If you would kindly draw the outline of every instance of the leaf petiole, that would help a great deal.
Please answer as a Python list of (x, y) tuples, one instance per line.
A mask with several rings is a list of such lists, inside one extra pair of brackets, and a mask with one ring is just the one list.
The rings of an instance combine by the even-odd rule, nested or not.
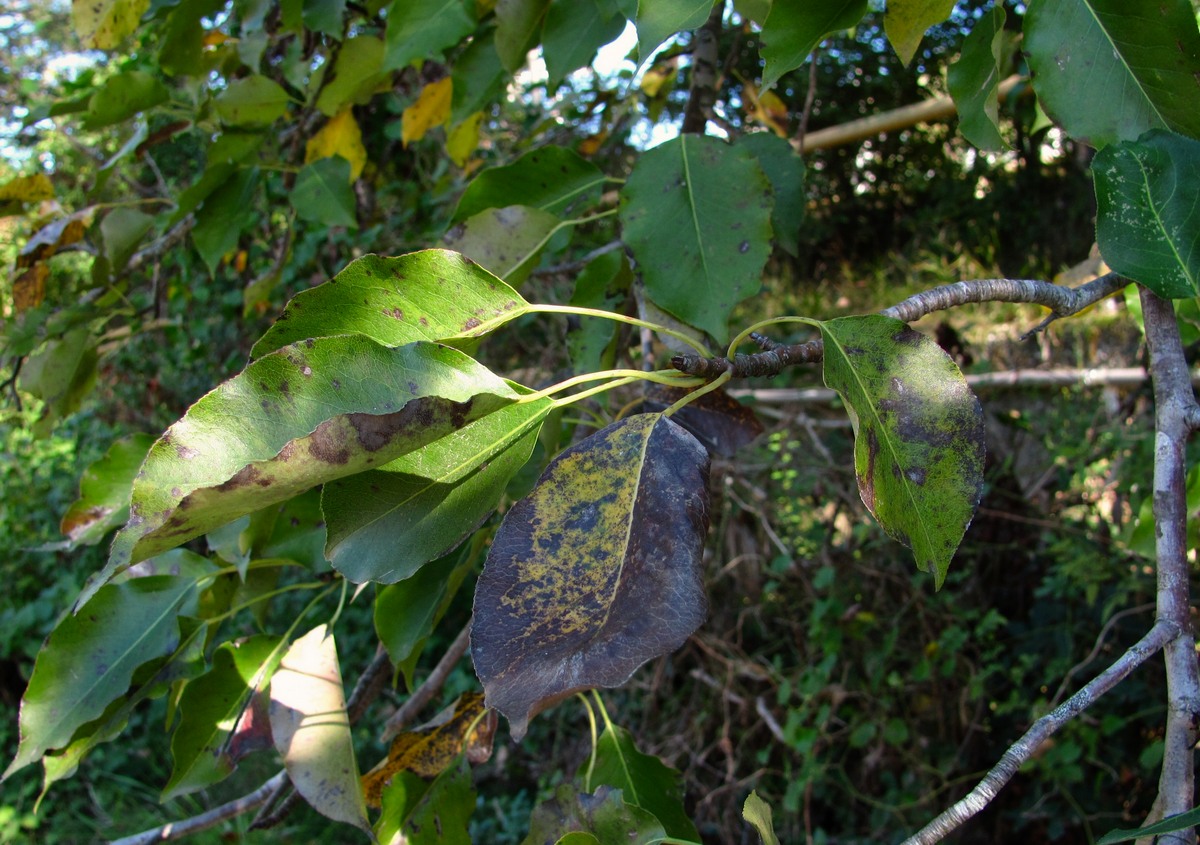
[(709, 350), (701, 343), (694, 338), (686, 334), (661, 325), (621, 314), (579, 306), (543, 304), (530, 304), (526, 312), (556, 313), (603, 318), (635, 326), (647, 328), (664, 335), (672, 337), (688, 345), (704, 357), (711, 357)]
[(817, 328), (821, 325), (820, 321), (808, 317), (792, 316), (783, 316), (760, 321), (745, 329), (732, 340), (726, 352), (726, 356), (732, 358), (738, 346), (749, 338), (751, 334), (771, 325), (786, 323), (802, 323)]

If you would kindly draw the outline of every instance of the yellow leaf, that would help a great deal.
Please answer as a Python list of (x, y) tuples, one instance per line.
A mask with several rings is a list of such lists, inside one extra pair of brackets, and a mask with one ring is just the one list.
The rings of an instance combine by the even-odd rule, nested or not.
[(643, 75), (640, 85), (640, 89), (647, 97), (654, 98), (658, 96), (667, 82), (674, 80), (677, 74), (676, 61), (673, 59), (662, 64), (657, 64), (648, 69)]
[(229, 40), (228, 36), (217, 30), (206, 32), (202, 42), (205, 47), (215, 47), (225, 43)]
[(363, 144), (361, 131), (352, 114), (351, 109), (348, 107), (329, 120), (323, 128), (307, 141), (305, 164), (328, 157), (340, 156), (351, 163), (350, 179), (352, 183), (359, 178), (367, 161), (367, 153)]
[(480, 128), (485, 112), (477, 111), (451, 130), (448, 136), (446, 144), (446, 151), (451, 160), (460, 168), (465, 166), (467, 160), (471, 154), (478, 147), (479, 141)]
[(780, 137), (787, 138), (787, 129), (788, 109), (781, 99), (773, 92), (769, 91), (760, 93), (752, 83), (746, 82), (743, 88), (743, 99), (745, 103), (748, 117), (752, 120), (768, 128)]
[(16, 312), (20, 313), (40, 305), (44, 299), (45, 293), (45, 283), (49, 273), (49, 267), (43, 263), (38, 263), (18, 273), (13, 282), (13, 305)]
[(141, 17), (150, 5), (150, 0), (73, 0), (72, 7), (74, 28), (86, 46), (99, 49), (112, 49), (137, 28)]
[(607, 130), (590, 136), (581, 141), (577, 148), (577, 152), (584, 157), (590, 157), (596, 153), (607, 138), (609, 134)]
[(412, 141), (420, 140), (431, 128), (445, 124), (449, 117), (452, 91), (452, 81), (449, 76), (440, 80), (427, 84), (422, 90), (416, 101), (403, 112), (401, 138), (405, 148)]
[(0, 201), (37, 202), (53, 198), (54, 194), (52, 185), (48, 177), (44, 174), (39, 173), (28, 176), (14, 178), (0, 185)]

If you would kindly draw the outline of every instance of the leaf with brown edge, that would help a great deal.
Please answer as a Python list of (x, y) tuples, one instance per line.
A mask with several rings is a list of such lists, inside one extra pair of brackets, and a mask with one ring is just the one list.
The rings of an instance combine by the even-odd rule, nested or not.
[(519, 395), (508, 383), (457, 350), (425, 342), (389, 349), (357, 335), (306, 340), (265, 356), (199, 400), (153, 445), (133, 486), (130, 520), (114, 540), (106, 568), (84, 589), (80, 604), (117, 571), (248, 513), (288, 499), (316, 485), (388, 463), (514, 401)]
[(362, 778), (367, 804), (372, 807), (380, 806), (382, 792), (398, 772), (410, 771), (425, 779), (432, 779), (441, 774), (465, 751), (467, 760), (473, 764), (484, 763), (490, 758), (497, 721), (494, 711), (479, 719), (485, 711), (483, 694), (471, 692), (464, 694), (427, 723), (396, 736), (385, 759)]
[[(672, 417), (711, 450), (724, 457), (732, 457), (742, 448), (754, 441), (764, 430), (763, 425), (750, 409), (720, 389), (706, 393), (678, 410)], [(651, 383), (647, 388), (644, 407), (648, 411), (663, 410), (688, 394), (688, 390)]]
[(912, 549), (919, 569), (932, 572), (940, 589), (951, 560), (973, 516), (982, 491), (985, 432), (981, 407), (955, 363), (934, 341), (893, 318), (873, 315), (837, 319), (819, 324), (824, 343), (824, 382), (843, 396), (855, 433), (855, 469), (862, 499), (888, 535)]
[(677, 649), (705, 619), (706, 607), (700, 563), (708, 524), (708, 452), (689, 432), (661, 414), (639, 414), (620, 420), (560, 454), (547, 468), (532, 493), (509, 510), (494, 540), (477, 586), (471, 637), (475, 669), (484, 686), (487, 703), (509, 718), (514, 739), (521, 739), (532, 716), (576, 690), (622, 685), (642, 663)]
[(122, 523), (127, 517), (132, 482), (154, 438), (145, 434), (134, 434), (115, 441), (103, 457), (88, 466), (81, 477), (79, 498), (73, 503), (61, 520), (60, 530), (68, 539), (70, 546), (95, 544), (111, 529)]

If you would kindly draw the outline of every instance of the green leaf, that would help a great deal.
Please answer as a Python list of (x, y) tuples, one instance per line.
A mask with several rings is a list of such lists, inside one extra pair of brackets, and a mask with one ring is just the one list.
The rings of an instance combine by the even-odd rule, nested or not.
[(356, 202), (350, 181), (351, 163), (340, 156), (319, 159), (303, 167), (299, 173), (289, 197), (289, 202), (301, 219), (328, 226), (344, 226), (357, 229)]
[(515, 73), (525, 62), (528, 51), (532, 48), (550, 0), (496, 0), (495, 9), (497, 24), (495, 35), (495, 49), (500, 58), (502, 66), (510, 73)]
[(545, 399), (505, 407), (379, 469), (328, 483), (321, 497), (328, 528), (326, 557), (349, 581), (391, 583), (409, 578), (428, 562), (451, 551), (495, 509), (509, 481), (529, 458), (543, 420), (553, 407), (553, 401)]
[(450, 125), (458, 125), (471, 115), (489, 105), (503, 90), (507, 75), (491, 40), (477, 35), (457, 57), (451, 72), (452, 85)]
[(103, 457), (92, 464), (85, 470), (81, 478), (79, 498), (72, 504), (61, 520), (60, 529), (72, 545), (93, 545), (101, 540), (108, 531), (125, 521), (128, 515), (131, 484), (154, 439), (147, 434), (135, 434), (115, 441)]
[(714, 0), (638, 0), (636, 24), (638, 36), (638, 58), (639, 64), (647, 61), (666, 40), (678, 32), (694, 30), (704, 24), (712, 10)]
[(327, 116), (333, 117), (349, 105), (367, 103), (387, 75), (383, 66), (385, 47), (383, 40), (373, 36), (355, 36), (344, 43), (325, 86), (321, 90), (316, 103), (318, 109)]
[(948, 70), (948, 87), (959, 115), (959, 128), (964, 137), (978, 148), (986, 150), (1004, 150), (1009, 146), (998, 130), (998, 90), (1003, 68), (1007, 61), (1006, 49), (1005, 12), (1002, 4), (996, 4), (978, 20), (964, 42), (961, 56)]
[(211, 670), (186, 684), (179, 705), (181, 716), (171, 742), (173, 772), (161, 795), (163, 801), (204, 788), (222, 780), (234, 771), (241, 756), (261, 746), (260, 736), (265, 733), (266, 747), (270, 747), (269, 726), (257, 720), (266, 714), (250, 707), (252, 695), (264, 689), (283, 655), (285, 644), (279, 637), (259, 635), (240, 642), (225, 642), (214, 652)]
[(709, 137), (684, 135), (642, 154), (621, 193), (620, 215), (626, 241), (635, 256), (650, 299), (676, 317), (711, 334), (722, 343), (728, 338), (727, 318), (736, 304), (759, 290), (761, 272), (770, 252), (772, 199), (768, 180), (749, 151)]
[[(622, 250), (615, 250), (596, 257), (587, 264), (576, 278), (574, 291), (570, 300), (571, 305), (602, 310), (616, 310), (627, 294), (632, 281), (632, 273), (626, 256)], [(602, 362), (616, 334), (616, 323), (612, 320), (593, 318), (582, 318), (578, 326), (569, 329), (567, 341), (574, 374), (588, 373), (607, 368)]]
[(502, 208), (514, 205), (530, 206), (562, 217), (570, 217), (598, 202), (606, 177), (598, 167), (573, 151), (557, 146), (549, 145), (524, 154), (512, 164), (486, 169), (469, 184), (451, 218), (455, 224), (490, 208)]
[(47, 436), (58, 421), (76, 412), (96, 383), (98, 358), (95, 340), (87, 327), (79, 327), (71, 330), (60, 338), (48, 341), (45, 347), (27, 359), (20, 373), (18, 383), (21, 389), (41, 399), (44, 403), (43, 411), (34, 427), (34, 433), (41, 438)]
[[(553, 799), (544, 802), (535, 808), (530, 820), (530, 832), (521, 845), (554, 845), (573, 833), (589, 833), (604, 845), (648, 845), (661, 841), (665, 836), (663, 826), (648, 812), (623, 800), (622, 790), (601, 786), (592, 794), (578, 794), (570, 784), (562, 784), (556, 790)], [(577, 837), (567, 842), (581, 842)]]
[(103, 587), (76, 615), (66, 614), (40, 651), (20, 708), (20, 743), (17, 754), (5, 772), (4, 778), (39, 758), (48, 750), (66, 747), (79, 727), (103, 714), (108, 705), (128, 690), (136, 669), (151, 660), (171, 653), (179, 642), (178, 615), (191, 612), (197, 597), (195, 578), (153, 575)]
[(215, 111), (225, 125), (254, 128), (264, 128), (285, 114), (289, 100), (288, 95), (280, 85), (265, 76), (255, 75), (231, 83), (215, 100)]
[(86, 47), (104, 50), (110, 50), (118, 46), (122, 40), (137, 29), (142, 15), (149, 8), (150, 0), (72, 0), (72, 19), (75, 30)]
[[(238, 517), (288, 499), (313, 486), (385, 464), (511, 402), (517, 395), (513, 388), (462, 353), (446, 347), (420, 342), (390, 350), (362, 337), (338, 336), (297, 343), (266, 355), (198, 401), (154, 444), (133, 487), (130, 521), (117, 536), (99, 583), (130, 564), (198, 536)], [(85, 597), (99, 585), (94, 583), (84, 590)]]
[(346, 6), (346, 0), (302, 0), (302, 19), (305, 26), (310, 29), (330, 36), (339, 40), (343, 33), (343, 18)]
[(286, 771), (297, 792), (317, 811), (328, 818), (353, 825), (369, 833), (371, 829), (366, 814), (366, 807), (354, 751), (334, 636), (325, 625), (320, 625), (294, 643), (283, 658), (271, 681), (270, 724), (276, 747), (283, 758)]
[(551, 213), (527, 206), (515, 205), (502, 208), (489, 208), (452, 227), (443, 238), (443, 244), (484, 267), (509, 284), (518, 287), (534, 269), (552, 233), (560, 228), (562, 222)]
[(1188, 0), (1138, 0), (1045, 0), (1031, 4), (1024, 18), (1023, 49), (1027, 55), (1039, 100), (1046, 112), (1072, 136), (1099, 148), (1121, 140), (1133, 140), (1152, 128), (1165, 128), (1200, 138), (1200, 42), (1194, 10)]
[(162, 29), (158, 58), (161, 71), (169, 76), (201, 76), (205, 72), (204, 41), (207, 31), (201, 19), (214, 17), (225, 5), (224, 0), (182, 0), (168, 10), (166, 24)]
[(407, 845), (471, 845), (468, 823), (475, 808), (476, 798), (469, 765), (463, 757), (459, 762), (442, 773), (424, 790), (424, 781), (409, 772), (399, 772), (383, 793), (382, 814), (374, 829), (379, 842), (403, 842)]
[(104, 254), (114, 272), (124, 268), (140, 241), (154, 226), (155, 218), (132, 208), (120, 207), (114, 209), (104, 216), (99, 225)]
[(761, 55), (765, 62), (761, 86), (763, 90), (770, 88), (785, 74), (801, 66), (827, 34), (854, 27), (868, 10), (868, 0), (811, 0), (805, 3), (773, 2), (761, 34)]
[(253, 167), (239, 170), (210, 194), (196, 214), (196, 223), (191, 232), (193, 243), (209, 270), (210, 274), (214, 274), (223, 257), (236, 247), (242, 231), (249, 225), (254, 213), (253, 198), (258, 186), (259, 168)]
[(799, 254), (799, 234), (806, 208), (805, 185), (806, 170), (803, 160), (786, 140), (770, 132), (758, 132), (741, 136), (735, 145), (747, 150), (754, 156), (770, 183), (773, 196), (771, 219), (774, 243), (793, 257)]
[(888, 0), (884, 17), (884, 23), (887, 36), (904, 65), (908, 65), (917, 51), (924, 34), (931, 27), (947, 19), (955, 7), (955, 0)]
[(288, 304), (277, 321), (254, 346), (251, 357), (258, 358), (289, 343), (312, 337), (359, 333), (389, 347), (421, 340), (442, 341), (457, 337), (476, 336), (526, 312), (529, 305), (518, 293), (481, 267), (448, 250), (425, 250), (397, 257), (364, 256), (352, 262), (328, 282), (298, 294)]
[(471, 0), (393, 0), (387, 13), (386, 49), (382, 62), (382, 70), (389, 71), (403, 67), (418, 59), (439, 59), (445, 51), (473, 32), (475, 27), (474, 4)]
[(699, 841), (699, 834), (684, 808), (682, 777), (678, 771), (664, 764), (658, 757), (642, 753), (636, 746), (631, 734), (625, 728), (609, 723), (597, 741), (595, 761), (584, 789), (590, 792), (594, 786), (603, 784), (621, 790), (625, 802), (648, 811), (661, 823), (668, 836), (678, 839)]
[(83, 127), (88, 130), (94, 130), (125, 121), (140, 112), (146, 111), (168, 100), (169, 91), (156, 75), (140, 71), (130, 71), (112, 76), (94, 93), (89, 101), (87, 110), (83, 116)]
[(1193, 827), (1200, 823), (1200, 808), (1196, 808), (1183, 813), (1168, 817), (1160, 821), (1139, 829), (1115, 830), (1109, 832), (1097, 840), (1097, 845), (1108, 845), (1145, 838), (1156, 837), (1161, 834), (1169, 833)]
[(771, 807), (753, 790), (747, 797), (743, 806), (743, 818), (757, 830), (764, 845), (779, 845), (779, 840), (773, 828), (772, 813)]
[(543, 26), (542, 47), (547, 69), (549, 90), (554, 91), (569, 73), (591, 63), (598, 49), (619, 37), (624, 30), (625, 20), (622, 16), (611, 14), (594, 0), (551, 0)]
[(643, 662), (677, 649), (704, 619), (706, 608), (700, 566), (708, 518), (708, 453), (688, 432), (658, 413), (626, 417), (561, 453), (549, 466), (530, 495), (509, 510), (495, 538), (477, 586), (471, 641), (476, 672), (483, 684), (489, 705), (508, 717), (515, 740), (523, 737), (530, 717), (575, 690), (623, 684)]
[(1156, 129), (1135, 142), (1124, 142), (1106, 147), (1096, 155), (1092, 166), (1097, 196), (1097, 242), (1104, 259), (1114, 271), (1143, 284), (1165, 298), (1186, 298), (1200, 295), (1200, 161), (1200, 141)]
[(919, 569), (932, 572), (940, 588), (952, 557), (971, 520), (982, 491), (985, 432), (981, 408), (952, 359), (929, 338), (910, 329), (899, 320), (875, 315), (834, 319), (820, 324), (824, 345), (824, 376), (827, 386), (837, 391), (845, 402), (855, 431), (855, 467), (861, 497), (889, 536), (912, 549)]

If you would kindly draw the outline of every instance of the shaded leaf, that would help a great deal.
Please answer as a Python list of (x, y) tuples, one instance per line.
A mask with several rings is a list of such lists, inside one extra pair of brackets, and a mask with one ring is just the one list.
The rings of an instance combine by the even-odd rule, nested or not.
[(650, 845), (666, 837), (663, 826), (647, 811), (624, 801), (622, 791), (601, 785), (593, 794), (578, 794), (570, 784), (562, 784), (555, 791), (554, 798), (536, 806), (530, 820), (530, 832), (521, 845), (555, 845), (564, 837), (574, 832), (592, 834), (601, 844), (626, 843), (630, 845)]
[(253, 347), (252, 356), (258, 358), (289, 343), (314, 337), (359, 333), (384, 345), (397, 346), (420, 340), (438, 341), (484, 333), (525, 312), (529, 305), (520, 295), (483, 268), (453, 252), (434, 249), (386, 258), (370, 254), (351, 262), (329, 282), (295, 295), (276, 322)]
[(331, 158), (322, 158), (301, 168), (288, 200), (301, 219), (329, 226), (357, 227), (356, 206), (355, 196), (351, 186), (352, 167), (350, 162), (338, 155)]
[(527, 153), (512, 163), (484, 170), (468, 185), (451, 218), (453, 222), (460, 222), (489, 208), (502, 208), (514, 205), (530, 206), (565, 218), (598, 202), (606, 177), (599, 168), (576, 153), (563, 147), (549, 145)]
[(203, 205), (196, 214), (196, 223), (191, 232), (193, 243), (212, 275), (224, 256), (236, 247), (241, 233), (248, 225), (254, 214), (253, 198), (258, 186), (258, 167), (239, 170), (204, 199)]
[(514, 205), (503, 208), (488, 208), (450, 229), (443, 238), (444, 245), (464, 255), (467, 259), (477, 262), (510, 285), (519, 286), (532, 272), (551, 234), (560, 227), (559, 219), (548, 212), (525, 206)]
[(464, 751), (469, 762), (477, 765), (490, 759), (497, 721), (494, 712), (479, 720), (485, 711), (483, 694), (467, 692), (427, 723), (397, 735), (390, 745), (386, 758), (362, 778), (368, 806), (379, 807), (383, 790), (400, 771), (410, 771), (426, 779), (433, 779), (448, 769)]
[(360, 336), (338, 336), (292, 345), (263, 357), (195, 403), (152, 447), (133, 488), (130, 523), (115, 538), (105, 570), (84, 592), (85, 597), (116, 571), (243, 515), (288, 499), (321, 483), (383, 465), (511, 402), (517, 395), (507, 383), (456, 350), (421, 342), (390, 350)]
[(768, 181), (749, 150), (708, 137), (684, 135), (642, 154), (621, 193), (620, 215), (626, 241), (635, 256), (650, 299), (676, 317), (711, 334), (722, 343), (728, 338), (727, 319), (734, 306), (760, 288), (760, 275), (770, 251), (772, 198)]
[(249, 738), (265, 733), (269, 747), (269, 729), (264, 720), (256, 721), (266, 714), (251, 707), (251, 696), (265, 688), (283, 655), (285, 644), (279, 637), (259, 635), (240, 643), (228, 642), (221, 645), (213, 655), (212, 667), (205, 675), (188, 682), (179, 702), (180, 720), (170, 743), (174, 769), (161, 797), (163, 801), (204, 788), (223, 779), (233, 772), (240, 758), (260, 744), (261, 740)]
[(955, 0), (888, 0), (884, 17), (885, 31), (890, 42), (904, 65), (908, 65), (917, 51), (924, 34), (929, 28), (947, 19), (955, 7)]
[(931, 339), (908, 328), (903, 322), (879, 315), (834, 319), (820, 325), (824, 343), (824, 375), (826, 384), (838, 392), (846, 404), (855, 431), (855, 467), (861, 497), (889, 536), (912, 549), (919, 569), (933, 573), (940, 588), (952, 557), (973, 516), (982, 491), (985, 432), (981, 408), (952, 359)]
[(1149, 129), (1166, 128), (1195, 137), (1200, 135), (1200, 110), (1194, 106), (1200, 98), (1200, 34), (1192, 5), (1185, 0), (1130, 4), (1129, 0), (1051, 0), (1031, 4), (1023, 20), (1023, 47), (1032, 70), (1038, 98), (1045, 111), (1072, 136), (1098, 147), (1123, 140), (1133, 140)]
[(18, 383), (21, 389), (43, 400), (44, 404), (41, 415), (34, 426), (34, 433), (40, 437), (47, 436), (58, 421), (76, 412), (96, 383), (98, 357), (95, 340), (87, 327), (79, 327), (54, 340), (48, 341), (44, 348), (27, 359), (20, 373)]
[(387, 14), (386, 48), (381, 69), (388, 71), (398, 69), (418, 59), (439, 59), (446, 49), (455, 45), (475, 29), (474, 2), (470, 0), (393, 0)]
[[(615, 310), (626, 297), (633, 277), (627, 258), (622, 250), (615, 250), (596, 257), (584, 267), (576, 279), (575, 288), (570, 301), (570, 305), (606, 310)], [(610, 320), (594, 318), (581, 318), (577, 327), (571, 325), (567, 339), (574, 374), (582, 374), (608, 368), (602, 361), (616, 334), (616, 323)]]
[(343, 33), (343, 18), (347, 0), (302, 0), (301, 11), (303, 24), (308, 28), (340, 40)]
[(381, 38), (363, 35), (350, 38), (344, 43), (332, 68), (327, 83), (321, 90), (316, 102), (317, 108), (326, 115), (332, 117), (351, 105), (366, 104), (387, 77), (387, 73), (383, 70), (384, 44)]
[(1142, 828), (1125, 830), (1120, 829), (1112, 830), (1097, 840), (1097, 845), (1113, 845), (1117, 843), (1152, 837), (1156, 837), (1160, 834), (1169, 833), (1193, 827), (1200, 823), (1200, 806), (1186, 812), (1165, 818), (1160, 821)]
[(542, 423), (554, 403), (545, 398), (500, 409), (385, 466), (326, 484), (322, 494), (322, 507), (328, 526), (326, 557), (349, 581), (392, 583), (412, 576), (421, 566), (453, 549), (494, 511), (509, 481), (529, 458)]
[(960, 58), (948, 69), (947, 79), (949, 91), (954, 100), (959, 116), (959, 128), (964, 137), (978, 148), (986, 150), (1001, 150), (1009, 147), (998, 129), (998, 88), (1007, 58), (1007, 39), (1004, 28), (1005, 12), (1002, 4), (996, 4), (977, 21), (964, 42)]
[(383, 792), (382, 814), (374, 830), (380, 842), (402, 842), (406, 845), (471, 845), (468, 823), (477, 802), (472, 784), (470, 767), (465, 759), (460, 758), (458, 764), (447, 769), (426, 789), (420, 778), (407, 772), (400, 772)]
[(75, 615), (66, 615), (51, 634), (39, 654), (20, 708), (20, 746), (4, 777), (39, 759), (48, 750), (66, 747), (79, 727), (103, 714), (108, 705), (128, 690), (136, 669), (154, 658), (171, 653), (179, 643), (178, 615), (190, 613), (197, 599), (196, 580), (189, 577), (153, 576), (105, 586)]
[(430, 129), (444, 124), (449, 120), (452, 89), (452, 77), (445, 77), (424, 86), (415, 102), (403, 111), (402, 118), (401, 141), (406, 148), (410, 142), (422, 139)]
[(713, 7), (713, 0), (639, 0), (637, 10), (636, 25), (638, 36), (638, 61), (643, 64), (669, 38), (678, 32), (694, 30), (705, 23)]
[(486, 37), (475, 37), (457, 57), (452, 70), (451, 122), (457, 124), (474, 112), (486, 109), (502, 91), (507, 77), (493, 43)]
[(113, 49), (127, 36), (137, 29), (141, 17), (150, 5), (150, 0), (72, 0), (72, 20), (76, 32), (85, 46), (103, 50)]
[(516, 740), (524, 735), (529, 717), (580, 688), (622, 685), (643, 662), (677, 649), (703, 621), (706, 610), (700, 567), (708, 516), (708, 453), (681, 427), (659, 414), (641, 414), (622, 419), (561, 453), (548, 467), (532, 493), (509, 510), (494, 540), (476, 590), (471, 652), (489, 704), (508, 717)]
[(167, 24), (163, 27), (158, 54), (159, 69), (168, 76), (187, 76), (200, 75), (205, 72), (205, 61), (204, 50), (209, 32), (202, 19), (214, 17), (225, 5), (224, 0), (180, 0), (167, 11)]
[(1097, 242), (1106, 263), (1119, 274), (1142, 283), (1163, 298), (1189, 298), (1200, 293), (1200, 141), (1167, 132), (1152, 131), (1135, 142), (1125, 142), (1106, 147), (1096, 155), (1092, 166), (1097, 196)]
[(349, 181), (352, 183), (358, 179), (367, 161), (368, 156), (362, 141), (362, 133), (350, 109), (346, 108), (330, 119), (326, 125), (307, 141), (305, 163), (310, 164), (321, 159), (339, 156), (350, 163)]
[(510, 73), (516, 72), (524, 63), (528, 52), (533, 46), (550, 0), (497, 0), (495, 7), (497, 26), (495, 33), (495, 49), (500, 58), (502, 66)]
[(448, 156), (458, 167), (464, 167), (470, 156), (479, 145), (480, 128), (485, 116), (484, 112), (477, 111), (455, 127), (448, 133), (445, 148)]
[(786, 140), (772, 133), (760, 132), (741, 136), (735, 144), (749, 151), (754, 157), (770, 183), (773, 199), (771, 214), (771, 223), (774, 243), (790, 255), (797, 256), (799, 249), (799, 231), (804, 217), (806, 205), (805, 187), (806, 169), (803, 160)]
[(743, 818), (755, 828), (762, 839), (763, 845), (779, 845), (779, 841), (773, 828), (772, 813), (771, 807), (753, 791), (747, 797), (743, 806)]
[(682, 776), (678, 771), (664, 764), (658, 757), (642, 753), (636, 746), (631, 734), (622, 727), (609, 723), (597, 741), (595, 761), (584, 789), (590, 792), (594, 786), (603, 784), (620, 790), (625, 802), (646, 810), (661, 823), (668, 836), (678, 839), (699, 841), (699, 834), (684, 808)]
[(623, 33), (626, 21), (622, 16), (604, 8), (595, 0), (551, 0), (543, 24), (542, 47), (548, 75), (548, 88), (554, 91), (568, 74), (591, 63), (599, 48), (611, 42)]
[(132, 208), (119, 207), (114, 209), (104, 216), (99, 225), (104, 255), (114, 273), (124, 268), (140, 241), (154, 226), (155, 218)]
[(146, 72), (132, 71), (112, 76), (94, 93), (89, 102), (87, 111), (83, 116), (83, 126), (90, 131), (122, 122), (167, 100), (169, 95), (166, 87), (157, 76)]
[(217, 115), (227, 125), (255, 128), (268, 126), (285, 113), (289, 99), (284, 89), (271, 79), (260, 75), (254, 75), (231, 83), (216, 99), (214, 104)]
[(155, 438), (145, 434), (135, 434), (115, 441), (103, 457), (91, 464), (82, 474), (79, 497), (70, 507), (61, 520), (60, 529), (72, 545), (94, 545), (109, 531), (127, 519), (132, 481)]
[(322, 815), (370, 831), (352, 740), (334, 637), (322, 624), (291, 645), (271, 681), (270, 721), (276, 747), (283, 758), (288, 777), (299, 794)]
[(769, 14), (763, 24), (761, 55), (765, 62), (761, 87), (765, 90), (771, 87), (785, 74), (801, 66), (826, 35), (855, 26), (868, 10), (867, 0), (811, 0), (805, 3), (772, 2)]
[[(742, 404), (722, 390), (713, 390), (677, 410), (672, 419), (685, 428), (711, 451), (725, 457), (733, 457), (741, 449), (753, 442), (764, 430), (763, 426), (750, 408)], [(662, 411), (692, 391), (649, 383), (643, 408), (648, 411)]]

